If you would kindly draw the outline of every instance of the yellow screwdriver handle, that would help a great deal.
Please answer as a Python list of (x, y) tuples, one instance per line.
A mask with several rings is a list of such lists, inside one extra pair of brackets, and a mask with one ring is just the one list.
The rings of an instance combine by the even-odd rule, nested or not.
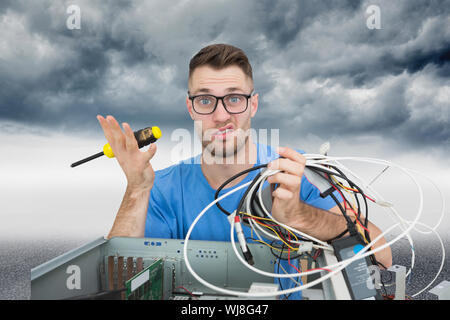
[[(160, 138), (162, 135), (160, 128), (156, 126), (152, 127), (151, 126), (151, 130), (148, 132), (151, 133), (151, 137), (147, 136), (142, 137), (140, 133), (145, 129), (137, 131), (135, 134), (135, 136), (138, 141), (139, 147), (142, 147), (143, 145), (147, 145), (148, 143), (153, 142)], [(110, 158), (111, 158), (115, 157), (111, 147), (108, 143), (104, 145), (103, 150), (104, 155), (105, 155)], [(143, 141), (146, 140), (148, 141)]]
[(104, 145), (103, 150), (104, 155), (105, 155), (110, 158), (113, 158), (114, 156), (114, 154), (109, 143), (108, 143)]

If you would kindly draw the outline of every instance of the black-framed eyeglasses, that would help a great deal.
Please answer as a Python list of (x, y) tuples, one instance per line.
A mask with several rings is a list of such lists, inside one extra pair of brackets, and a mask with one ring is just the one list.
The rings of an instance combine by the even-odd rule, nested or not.
[(205, 115), (213, 113), (216, 110), (219, 100), (222, 100), (222, 103), (227, 112), (231, 114), (237, 114), (242, 113), (246, 111), (248, 107), (248, 100), (253, 96), (254, 92), (253, 89), (249, 95), (243, 94), (234, 93), (225, 95), (220, 97), (208, 94), (197, 95), (193, 96), (189, 96), (189, 98), (192, 102), (192, 105), (195, 112), (199, 114)]

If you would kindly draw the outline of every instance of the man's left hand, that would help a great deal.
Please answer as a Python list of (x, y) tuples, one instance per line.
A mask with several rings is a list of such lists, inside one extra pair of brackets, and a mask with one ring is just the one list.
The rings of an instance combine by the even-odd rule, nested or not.
[(272, 184), (279, 184), (279, 185), (272, 194), (273, 198), (272, 209), (272, 214), (275, 219), (282, 223), (292, 226), (301, 224), (302, 218), (302, 205), (300, 198), (301, 181), (305, 167), (306, 159), (303, 155), (292, 149), (287, 147), (280, 147), (277, 150), (281, 157), (273, 161), (268, 164), (268, 169), (281, 171), (269, 177), (267, 181)]

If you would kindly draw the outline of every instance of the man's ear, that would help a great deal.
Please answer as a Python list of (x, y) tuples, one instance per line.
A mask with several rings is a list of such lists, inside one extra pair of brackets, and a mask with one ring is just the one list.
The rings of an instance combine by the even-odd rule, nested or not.
[(192, 120), (194, 120), (192, 105), (192, 101), (190, 100), (188, 96), (186, 96), (186, 105), (189, 113)]
[(258, 107), (258, 98), (259, 96), (256, 92), (251, 98), (251, 102), (250, 106), (251, 110), (251, 117), (253, 118), (255, 115), (257, 111)]

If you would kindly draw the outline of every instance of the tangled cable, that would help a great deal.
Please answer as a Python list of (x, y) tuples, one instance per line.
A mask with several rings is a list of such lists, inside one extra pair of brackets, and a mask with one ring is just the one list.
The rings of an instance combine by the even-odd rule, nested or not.
[[(351, 157), (332, 157), (321, 154), (303, 154), (306, 159), (305, 177), (318, 188), (323, 197), (330, 196), (335, 201), (347, 223), (347, 229), (333, 239), (325, 241), (313, 237), (278, 221), (271, 215), (268, 200), (272, 190), (266, 181), (268, 177), (280, 171), (267, 169), (267, 164), (259, 165), (241, 172), (227, 180), (217, 190), (214, 200), (200, 212), (191, 225), (185, 237), (183, 252), (186, 266), (194, 278), (207, 287), (223, 294), (244, 297), (255, 298), (285, 295), (308, 288), (328, 279), (354, 261), (369, 256), (376, 265), (377, 262), (373, 255), (405, 237), (409, 240), (411, 250), (411, 267), (407, 273), (407, 277), (411, 274), (415, 261), (414, 245), (410, 233), (413, 229), (425, 234), (434, 233), (440, 241), (442, 252), (441, 265), (434, 279), (422, 289), (411, 296), (415, 297), (430, 287), (442, 271), (445, 260), (445, 250), (442, 240), (436, 230), (444, 218), (445, 202), (442, 193), (433, 181), (421, 173), (382, 159)], [(187, 254), (189, 239), (193, 229), (204, 214), (215, 204), (223, 213), (229, 216), (230, 224), (231, 245), (237, 257), (247, 268), (262, 275), (277, 278), (290, 278), (296, 283), (296, 287), (269, 293), (251, 293), (226, 289), (214, 285), (203, 279), (192, 269)], [(284, 274), (266, 272), (255, 267), (241, 224), (250, 226), (252, 233), (252, 240), (264, 244), (280, 253), (279, 258), (286, 251), (290, 259), (290, 252), (302, 252), (305, 243), (311, 243), (314, 249), (334, 251), (330, 242), (348, 233), (359, 235), (364, 242), (365, 247), (352, 257), (334, 264), (301, 272), (293, 266), (297, 273), (287, 273), (284, 269)], [(416, 215), (412, 221), (405, 220), (397, 211), (392, 203), (384, 199), (371, 185), (387, 168), (396, 168), (405, 173), (411, 180), (417, 189), (419, 203)], [(423, 190), (413, 174), (418, 174), (428, 179), (438, 191), (442, 205), (438, 222), (433, 228), (419, 221), (423, 211)], [(368, 230), (368, 217), (369, 209), (368, 200), (383, 208), (393, 221), (392, 225), (372, 240)], [(356, 161), (382, 165), (386, 168), (369, 184), (341, 163), (343, 161)], [(260, 170), (254, 179), (234, 189), (219, 197), (219, 193), (227, 184), (241, 176), (255, 170)], [(220, 205), (221, 199), (247, 187), (235, 211), (230, 213)], [(401, 233), (392, 240), (372, 250), (374, 244), (396, 228), (400, 228)], [(324, 273), (321, 277), (304, 285), (300, 284), (293, 278), (320, 272)], [(235, 232), (241, 250), (242, 256), (236, 247)], [(417, 225), (427, 228), (429, 233), (416, 228)], [(348, 209), (355, 215), (353, 221), (347, 213)], [(355, 200), (352, 204), (345, 195), (350, 196)], [(267, 239), (273, 240), (270, 245)]]

